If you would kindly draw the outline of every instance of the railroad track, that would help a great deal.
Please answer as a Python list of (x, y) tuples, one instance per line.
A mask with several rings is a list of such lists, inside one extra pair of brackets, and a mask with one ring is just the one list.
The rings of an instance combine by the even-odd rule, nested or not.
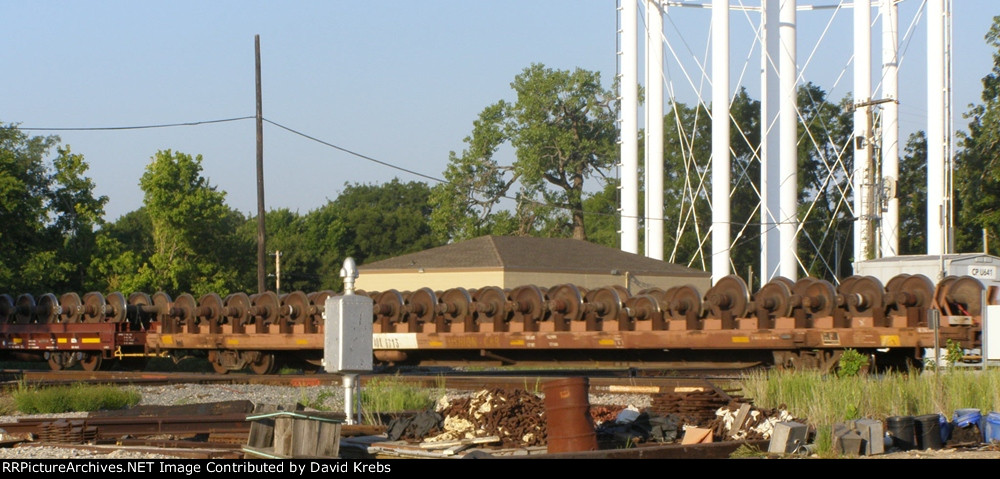
[[(0, 425), (9, 434), (32, 435), (40, 444), (86, 449), (92, 452), (106, 451), (116, 448), (153, 453), (166, 448), (170, 455), (189, 458), (240, 458), (239, 446), (248, 443), (252, 424), (245, 419), (256, 412), (256, 406), (248, 401), (230, 401), (222, 403), (195, 404), (184, 406), (141, 406), (122, 411), (93, 412), (86, 417), (28, 418)], [(487, 374), (427, 374), (423, 371), (391, 377), (421, 387), (465, 390), (502, 389), (521, 389), (530, 393), (541, 392), (546, 382), (558, 377), (588, 375), (591, 394), (645, 394), (664, 399), (653, 404), (659, 408), (681, 408), (686, 396), (688, 408), (713, 409), (740, 397), (733, 389), (727, 389), (728, 379), (710, 381), (702, 377), (667, 377), (645, 376), (643, 371), (619, 371), (549, 370), (518, 374), (508, 371), (491, 372)], [(87, 380), (104, 383), (145, 384), (243, 382), (254, 384), (280, 384), (303, 387), (314, 386), (340, 386), (340, 376), (327, 374), (288, 376), (231, 375), (222, 377), (208, 374), (170, 373), (93, 373), (87, 375)], [(67, 377), (64, 372), (24, 372), (24, 381), (35, 384), (60, 384), (67, 381), (79, 381), (79, 375)], [(384, 428), (369, 426), (345, 426), (343, 435), (370, 435), (382, 432)], [(386, 375), (367, 375), (362, 377), (362, 388), (366, 382)]]
[[(362, 386), (374, 378), (392, 377), (398, 380), (429, 388), (443, 387), (448, 389), (471, 390), (487, 387), (538, 387), (546, 381), (557, 377), (580, 376), (589, 377), (592, 385), (631, 384), (637, 386), (668, 388), (680, 384), (699, 383), (705, 380), (724, 381), (737, 381), (751, 369), (707, 369), (673, 370), (628, 368), (630, 369), (562, 369), (465, 371), (450, 369), (435, 369), (393, 370), (382, 373), (361, 375)], [(227, 375), (162, 372), (54, 371), (6, 371), (0, 371), (1, 385), (12, 387), (22, 384), (38, 386), (55, 386), (82, 383), (116, 385), (151, 386), (174, 384), (252, 384), (297, 387), (328, 386), (342, 386), (342, 376), (337, 374), (294, 374), (278, 375), (232, 374)]]

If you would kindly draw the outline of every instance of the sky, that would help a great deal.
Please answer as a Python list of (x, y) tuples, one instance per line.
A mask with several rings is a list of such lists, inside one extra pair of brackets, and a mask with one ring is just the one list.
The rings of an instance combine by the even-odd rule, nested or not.
[[(255, 115), (254, 36), (260, 35), (264, 118), (350, 151), (440, 179), (451, 151), (459, 152), (479, 111), (500, 99), (514, 99), (509, 82), (532, 62), (563, 70), (578, 68), (597, 71), (609, 88), (617, 71), (617, 21), (615, 0), (573, 0), (281, 1), (52, 1), (0, 0), (0, 122), (31, 128), (85, 128), (173, 124), (246, 117)], [(87, 161), (99, 195), (107, 195), (106, 218), (111, 221), (143, 204), (139, 179), (154, 153), (167, 149), (203, 157), (204, 176), (226, 193), (229, 205), (249, 215), (256, 212), (256, 127), (252, 118), (237, 121), (167, 128), (91, 131), (28, 131), (33, 135), (56, 134)], [(264, 123), (265, 202), (268, 209), (287, 208), (304, 214), (336, 198), (346, 184), (430, 180), (369, 161)], [(841, 99), (851, 91), (851, 9), (799, 11), (799, 58), (804, 78), (826, 88), (832, 99)], [(955, 125), (962, 130), (967, 105), (979, 101), (982, 77), (991, 71), (993, 54), (982, 39), (1000, 8), (997, 0), (954, 0)], [(667, 80), (680, 102), (694, 103), (699, 89), (710, 99), (710, 87), (699, 77), (698, 62), (708, 66), (708, 9), (669, 7), (663, 34), (677, 54), (667, 53)], [(901, 64), (901, 127), (904, 135), (926, 126), (925, 23), (921, 18), (914, 28)], [(759, 99), (759, 67), (750, 27), (758, 13), (732, 12), (731, 84)], [(920, 8), (921, 0), (900, 2), (901, 37)], [(877, 10), (873, 10), (873, 75), (877, 80), (880, 58)], [(838, 5), (838, 0), (799, 0), (800, 5)]]

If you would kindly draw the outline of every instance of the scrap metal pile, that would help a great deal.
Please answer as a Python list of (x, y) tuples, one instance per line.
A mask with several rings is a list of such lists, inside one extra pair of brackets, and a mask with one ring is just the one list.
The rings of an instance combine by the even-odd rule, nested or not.
[(546, 445), (546, 425), (544, 402), (537, 395), (521, 389), (512, 389), (493, 388), (476, 392), (472, 396), (439, 403), (437, 410), (444, 418), (443, 425), (444, 433), (424, 439), (429, 442), (451, 441), (489, 436), (498, 436), (503, 447), (524, 447)]
[(732, 403), (715, 411), (717, 418), (710, 422), (709, 426), (717, 437), (740, 440), (747, 440), (770, 439), (775, 426), (779, 422), (793, 421), (803, 423), (807, 422), (803, 419), (794, 417), (783, 405), (773, 409), (751, 407), (747, 404)]
[(705, 424), (715, 418), (715, 410), (728, 404), (732, 400), (715, 390), (708, 390), (685, 393), (661, 393), (653, 396), (653, 401), (648, 411), (663, 416), (674, 414), (680, 417), (689, 424)]
[[(711, 430), (716, 441), (768, 439), (777, 422), (797, 420), (782, 407), (775, 409), (762, 409), (737, 401), (716, 389), (683, 393), (663, 393), (654, 395), (650, 406), (641, 410), (634, 406), (589, 406), (588, 410), (596, 427), (595, 433), (600, 443), (633, 446), (646, 442), (671, 443), (681, 440), (688, 428), (694, 427)], [(520, 448), (548, 445), (547, 418), (544, 401), (539, 395), (522, 389), (491, 388), (478, 391), (468, 396), (456, 398), (441, 397), (433, 411), (429, 410), (413, 417), (396, 420), (389, 427), (389, 439), (394, 441), (421, 442), (423, 447), (439, 444), (453, 444), (487, 438), (505, 448)]]

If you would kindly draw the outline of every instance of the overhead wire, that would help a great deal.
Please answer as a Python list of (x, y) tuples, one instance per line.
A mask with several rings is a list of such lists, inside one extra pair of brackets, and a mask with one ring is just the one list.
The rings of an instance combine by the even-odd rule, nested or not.
[[(192, 126), (252, 119), (257, 118), (253, 115), (240, 117), (173, 123), (163, 123), (147, 125), (116, 126), (110, 127), (23, 127), (16, 125), (0, 126), (0, 128), (15, 128), (20, 130), (37, 131), (114, 131)], [(262, 121), (301, 137), (359, 158), (390, 168), (438, 183), (448, 183), (447, 180), (393, 164), (352, 150), (321, 139), (267, 118), (262, 118)], [(503, 195), (499, 198), (517, 201), (524, 201), (541, 206), (547, 207), (594, 216), (623, 217), (619, 214), (578, 210), (567, 207), (531, 199), (518, 198), (510, 195)]]
[(197, 121), (189, 122), (152, 124), (148, 125), (121, 126), (99, 127), (30, 127), (16, 126), (17, 129), (31, 131), (113, 131), (130, 130), (149, 129), (168, 128), (186, 126), (194, 126), (238, 121), (256, 118), (252, 115), (248, 116), (221, 119)]

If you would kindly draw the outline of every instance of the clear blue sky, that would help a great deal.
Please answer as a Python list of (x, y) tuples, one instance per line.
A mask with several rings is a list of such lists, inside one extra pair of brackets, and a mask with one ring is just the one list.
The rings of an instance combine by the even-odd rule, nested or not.
[[(615, 0), (479, 1), (475, 0), (363, 1), (4, 1), (0, 1), (0, 35), (5, 45), (0, 52), (0, 121), (20, 123), (23, 127), (89, 127), (163, 124), (254, 115), (254, 34), (261, 35), (264, 117), (359, 153), (440, 178), (450, 151), (459, 151), (480, 109), (511, 94), (508, 83), (532, 61), (561, 69), (582, 68), (599, 71), (609, 87), (616, 70)], [(248, 214), (256, 210), (255, 127), (252, 119), (214, 125), (130, 131), (30, 132), (34, 134), (57, 134), (88, 161), (100, 195), (108, 195), (107, 218), (111, 220), (142, 205), (138, 180), (151, 156), (162, 148), (204, 156), (205, 175), (228, 195), (228, 204)], [(304, 213), (336, 197), (345, 182), (375, 183), (397, 177), (405, 181), (422, 179), (353, 157), (265, 124), (264, 136), (267, 208), (286, 207)], [(982, 39), (1000, 5), (996, 0), (955, 0), (955, 102), (960, 113), (980, 96), (980, 78), (988, 72), (993, 61)], [(850, 92), (851, 11), (837, 12), (830, 32), (804, 75), (840, 98)], [(905, 132), (924, 128), (924, 21), (920, 22), (904, 61), (901, 121)], [(704, 56), (709, 10), (670, 8), (666, 28), (675, 45), (686, 45), (700, 57)], [(800, 62), (804, 60), (833, 11), (800, 12)], [(733, 88), (746, 60), (749, 41), (746, 15), (733, 13)], [(756, 76), (760, 61), (751, 57), (744, 82), (753, 98), (759, 98)], [(901, 30), (905, 30), (921, 1), (907, 0), (901, 4)], [(800, 0), (800, 4), (837, 4), (836, 0), (816, 1)], [(679, 86), (680, 101), (694, 101)], [(956, 126), (963, 129), (966, 121), (957, 115)]]

